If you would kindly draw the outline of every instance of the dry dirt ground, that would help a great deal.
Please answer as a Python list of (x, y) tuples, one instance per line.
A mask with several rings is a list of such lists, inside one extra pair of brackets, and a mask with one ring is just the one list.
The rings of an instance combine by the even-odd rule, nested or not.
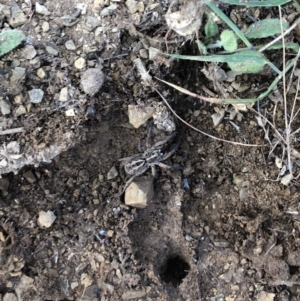
[[(140, 58), (151, 76), (157, 76), (203, 94), (202, 86), (217, 94), (214, 85), (201, 73), (204, 63), (174, 62), (169, 65), (149, 60), (147, 48), (151, 45), (165, 49), (165, 37), (168, 30), (164, 17), (171, 0), (115, 1), (111, 0), (39, 1), (50, 12), (45, 14), (33, 13), (36, 6), (34, 1), (7, 2), (2, 4), (22, 8), (28, 22), (16, 27), (26, 34), (26, 42), (1, 59), (1, 94), (11, 111), (0, 119), (2, 129), (23, 128), (21, 133), (0, 136), (1, 155), (11, 156), (4, 148), (12, 141), (18, 141), (23, 156), (15, 167), (13, 156), (5, 168), (16, 169), (16, 174), (3, 172), (0, 182), (0, 301), (63, 300), (144, 300), (277, 301), (300, 300), (300, 250), (299, 185), (296, 179), (287, 187), (276, 181), (279, 171), (274, 162), (274, 156), (282, 150), (276, 148), (270, 157), (270, 147), (251, 147), (229, 144), (201, 135), (177, 121), (179, 149), (166, 163), (183, 167), (178, 170), (158, 169), (154, 182), (155, 196), (144, 210), (125, 206), (123, 198), (112, 198), (124, 187), (127, 177), (118, 159), (137, 153), (139, 139), (146, 135), (151, 121), (137, 129), (128, 124), (128, 105), (161, 100), (155, 91), (143, 83), (133, 61)], [(157, 87), (169, 101), (178, 114), (196, 127), (221, 138), (248, 144), (266, 144), (265, 134), (252, 113), (242, 112), (239, 120), (233, 120), (240, 128), (239, 133), (228, 120), (230, 107), (226, 107), (226, 117), (218, 127), (213, 126), (211, 116), (215, 111), (215, 107), (183, 95), (157, 83)], [(100, 58), (105, 79), (102, 88), (94, 95), (85, 94), (80, 83), (81, 74), (87, 68), (98, 64), (96, 57)], [(252, 23), (246, 12), (257, 18), (270, 14), (278, 17), (278, 7), (262, 11), (241, 9), (236, 11), (231, 6), (222, 5), (222, 9), (240, 22)], [(168, 38), (170, 51), (197, 51), (194, 42), (170, 32)], [(245, 83), (252, 83), (248, 94), (263, 88), (275, 74), (259, 75), (239, 78)], [(39, 212), (51, 210), (57, 218), (48, 229), (38, 223)], [(29, 104), (27, 91), (40, 88), (45, 93), (41, 103)], [(25, 75), (15, 83), (11, 82), (12, 73), (16, 67), (26, 68)], [(287, 5), (282, 13), (291, 18), (297, 15), (292, 5)], [(109, 180), (106, 175), (114, 165), (118, 173), (117, 177)], [(6, 27), (10, 18), (2, 11), (0, 27)], [(273, 102), (267, 99), (260, 104), (273, 113)], [(81, 57), (86, 61), (82, 69), (74, 68), (74, 62)], [(61, 89), (68, 87), (69, 99), (61, 101)], [(67, 50), (65, 43), (71, 39), (75, 46)], [(34, 57), (27, 50), (30, 45), (37, 51)], [(281, 66), (281, 57), (274, 54), (277, 66)], [(75, 15), (79, 4), (82, 13)], [(22, 167), (26, 162), (39, 163)], [(160, 131), (154, 127), (154, 134), (159, 135)]]

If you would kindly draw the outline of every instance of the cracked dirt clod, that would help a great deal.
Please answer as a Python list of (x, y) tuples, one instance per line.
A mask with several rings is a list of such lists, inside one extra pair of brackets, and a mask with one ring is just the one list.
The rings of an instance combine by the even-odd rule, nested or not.
[(90, 68), (83, 73), (81, 77), (81, 85), (84, 92), (89, 95), (92, 96), (98, 92), (102, 86), (104, 82), (104, 75), (102, 71), (98, 68)]

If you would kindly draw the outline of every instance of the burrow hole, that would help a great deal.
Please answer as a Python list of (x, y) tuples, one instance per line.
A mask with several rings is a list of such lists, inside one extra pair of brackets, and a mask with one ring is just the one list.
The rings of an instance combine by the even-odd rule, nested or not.
[(188, 275), (190, 268), (189, 264), (181, 257), (179, 255), (168, 258), (163, 266), (162, 265), (160, 276), (162, 280), (173, 285), (174, 287), (178, 287), (182, 282), (184, 278)]

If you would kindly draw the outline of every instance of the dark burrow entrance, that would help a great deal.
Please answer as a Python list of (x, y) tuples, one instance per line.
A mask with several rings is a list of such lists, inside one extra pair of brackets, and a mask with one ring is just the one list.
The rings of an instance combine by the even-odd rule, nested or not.
[(167, 259), (164, 265), (162, 266), (160, 276), (162, 280), (173, 285), (174, 287), (178, 287), (186, 276), (188, 275), (190, 268), (189, 264), (182, 258), (179, 256), (175, 256)]

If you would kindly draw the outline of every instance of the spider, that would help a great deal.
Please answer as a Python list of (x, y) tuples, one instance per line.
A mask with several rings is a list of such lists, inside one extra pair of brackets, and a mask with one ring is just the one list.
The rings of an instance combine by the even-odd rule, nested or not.
[[(159, 166), (165, 169), (173, 169), (177, 167), (171, 167), (161, 162), (164, 161), (176, 152), (179, 146), (179, 141), (171, 146), (168, 152), (165, 146), (175, 138), (177, 132), (174, 132), (164, 140), (158, 142), (151, 146), (148, 145), (149, 136), (151, 135), (149, 130), (147, 137), (147, 149), (143, 152), (134, 155), (129, 157), (122, 158), (117, 161), (125, 161), (124, 169), (127, 174), (131, 175), (131, 177), (126, 183), (121, 193), (116, 195), (115, 197), (121, 196), (134, 179), (139, 176), (143, 174), (150, 168), (154, 177), (156, 175), (155, 166)], [(139, 151), (140, 149), (140, 142), (139, 144)]]

